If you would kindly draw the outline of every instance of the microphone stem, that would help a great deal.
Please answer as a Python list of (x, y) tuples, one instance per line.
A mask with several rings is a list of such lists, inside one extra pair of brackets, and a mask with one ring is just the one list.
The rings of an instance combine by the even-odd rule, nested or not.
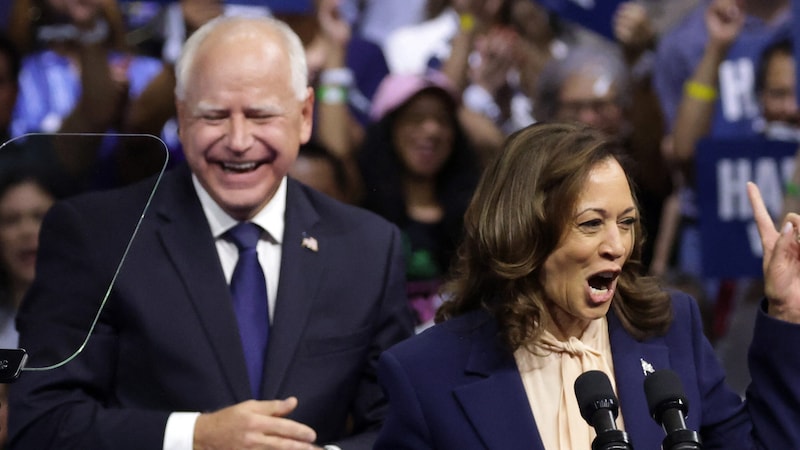
[(662, 443), (663, 450), (701, 450), (703, 447), (698, 433), (694, 431), (686, 429), (682, 429), (678, 430), (674, 430), (668, 433)]
[(624, 431), (616, 429), (611, 429), (597, 434), (597, 435), (592, 443), (592, 450), (633, 450), (628, 434)]

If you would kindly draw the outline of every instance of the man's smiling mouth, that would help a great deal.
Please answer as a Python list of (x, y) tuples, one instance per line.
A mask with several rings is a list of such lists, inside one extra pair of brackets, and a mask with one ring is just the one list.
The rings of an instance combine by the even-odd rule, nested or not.
[(223, 169), (227, 172), (244, 173), (249, 172), (256, 169), (261, 163), (250, 161), (252, 162), (240, 162), (242, 163), (225, 162), (221, 163)]

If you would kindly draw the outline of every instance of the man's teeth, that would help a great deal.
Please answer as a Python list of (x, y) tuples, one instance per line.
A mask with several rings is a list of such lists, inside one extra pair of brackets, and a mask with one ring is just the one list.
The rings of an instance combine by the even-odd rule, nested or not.
[(225, 162), (223, 164), (223, 168), (228, 171), (243, 172), (249, 171), (255, 169), (257, 164), (254, 162), (235, 163)]

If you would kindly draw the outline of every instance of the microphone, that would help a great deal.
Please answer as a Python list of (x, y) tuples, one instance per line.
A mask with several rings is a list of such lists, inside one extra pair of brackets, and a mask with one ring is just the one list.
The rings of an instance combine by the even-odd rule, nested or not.
[(685, 397), (683, 388), (680, 378), (673, 370), (661, 369), (652, 373), (645, 378), (644, 386), (649, 412), (656, 422), (661, 425), (667, 435), (662, 443), (662, 450), (695, 450), (703, 448), (699, 434), (686, 428), (685, 419), (688, 412), (688, 401)]
[(576, 379), (574, 387), (580, 410), (581, 415), (595, 430), (597, 435), (592, 443), (592, 450), (633, 450), (627, 433), (616, 428), (615, 420), (618, 415), (618, 402), (610, 382), (606, 374), (598, 370), (592, 370), (583, 373)]

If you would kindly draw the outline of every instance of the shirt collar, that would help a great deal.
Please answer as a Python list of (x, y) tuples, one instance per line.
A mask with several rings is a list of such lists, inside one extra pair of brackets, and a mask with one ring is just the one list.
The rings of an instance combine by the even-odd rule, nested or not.
[[(267, 231), (274, 243), (280, 243), (283, 237), (285, 223), (284, 219), (286, 208), (287, 178), (283, 177), (279, 186), (272, 198), (250, 221)], [(218, 239), (228, 230), (239, 222), (226, 213), (212, 198), (199, 181), (195, 174), (192, 174), (192, 182), (199, 199), (213, 236)]]

